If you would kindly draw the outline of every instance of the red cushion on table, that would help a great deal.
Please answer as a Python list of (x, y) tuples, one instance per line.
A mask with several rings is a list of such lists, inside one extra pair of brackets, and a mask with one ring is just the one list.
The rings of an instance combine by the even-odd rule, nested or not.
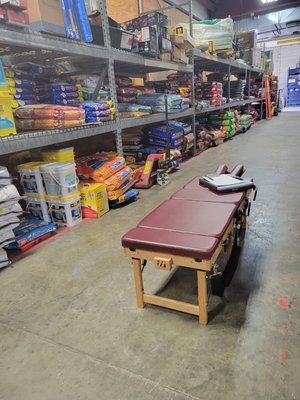
[(244, 198), (245, 194), (244, 192), (224, 193), (218, 193), (201, 186), (196, 189), (182, 189), (178, 191), (171, 196), (172, 199), (183, 199), (187, 200), (207, 202), (226, 203), (230, 203), (238, 205), (241, 203)]
[(138, 227), (150, 228), (152, 229), (173, 231), (219, 238), (223, 236), (238, 207), (233, 204), (217, 203), (183, 200), (175, 200), (171, 199), (164, 202), (141, 221), (138, 225)]
[(208, 188), (206, 188), (199, 184), (199, 181), (200, 177), (195, 177), (184, 186), (183, 189), (191, 189), (202, 188), (208, 190)]
[(181, 256), (204, 259), (210, 259), (214, 252), (219, 242), (216, 238), (185, 233), (162, 230), (143, 228), (138, 227), (131, 230), (122, 238), (122, 246), (126, 248), (165, 253)]

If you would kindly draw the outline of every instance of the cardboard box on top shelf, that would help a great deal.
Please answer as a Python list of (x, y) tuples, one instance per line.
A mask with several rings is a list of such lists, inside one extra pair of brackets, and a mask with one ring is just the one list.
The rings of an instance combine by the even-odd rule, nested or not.
[(156, 29), (152, 27), (145, 27), (135, 33), (137, 33), (137, 39), (138, 43), (139, 53), (152, 57), (158, 57), (159, 55), (158, 38)]
[(188, 30), (184, 27), (179, 25), (174, 29), (173, 29), (172, 33), (175, 35), (181, 36), (183, 37), (185, 42), (187, 42), (186, 45), (187, 46), (195, 47), (195, 41), (191, 35), (189, 34)]
[(24, 11), (19, 9), (8, 6), (2, 6), (3, 8), (3, 18), (7, 24), (23, 27), (28, 27), (29, 23), (28, 13)]
[(30, 30), (50, 33), (62, 36), (66, 36), (65, 26), (60, 0), (27, 0), (28, 13), (29, 17), (30, 26)]
[(136, 78), (135, 77), (131, 78), (131, 79), (133, 83), (133, 86), (144, 86), (145, 84), (145, 82), (143, 78)]
[(184, 35), (172, 34), (170, 37), (171, 42), (179, 48), (181, 48), (187, 51), (191, 50), (194, 46), (194, 45), (190, 40), (186, 40), (185, 36)]
[(159, 45), (161, 53), (171, 53), (172, 51), (172, 43), (169, 39), (163, 38), (161, 38), (160, 47)]
[[(110, 35), (111, 43), (112, 47), (123, 50), (130, 51), (131, 53), (134, 39), (134, 35), (130, 32), (125, 31), (121, 29), (120, 25), (115, 21), (112, 18), (108, 17)], [(102, 22), (100, 13), (97, 9), (88, 14), (93, 36), (93, 43), (104, 46), (104, 40), (102, 26)]]
[(170, 53), (161, 53), (160, 58), (163, 61), (167, 62), (172, 61), (172, 54)]
[(27, 0), (0, 0), (0, 5), (5, 5), (17, 8), (24, 10), (27, 10)]
[(189, 62), (189, 58), (187, 57), (184, 49), (181, 49), (175, 46), (173, 46), (172, 55), (172, 60), (176, 62), (180, 62), (186, 64), (190, 63)]

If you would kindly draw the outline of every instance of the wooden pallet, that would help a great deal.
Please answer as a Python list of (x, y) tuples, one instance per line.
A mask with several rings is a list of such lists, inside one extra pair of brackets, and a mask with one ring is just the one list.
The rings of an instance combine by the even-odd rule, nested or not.
[(224, 49), (216, 50), (215, 54), (219, 57), (227, 58), (233, 56), (234, 52), (233, 49), (227, 48), (229, 49)]

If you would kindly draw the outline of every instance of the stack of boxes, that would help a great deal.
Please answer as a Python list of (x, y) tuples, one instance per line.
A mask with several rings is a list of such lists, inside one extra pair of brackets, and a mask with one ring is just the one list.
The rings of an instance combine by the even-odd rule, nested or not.
[(186, 27), (180, 26), (179, 26), (174, 29), (173, 30), (172, 34), (170, 37), (172, 44), (172, 60), (176, 62), (180, 62), (185, 64), (189, 64), (189, 59), (188, 55), (194, 46), (194, 40), (189, 34)]
[(160, 54), (168, 53), (170, 54), (172, 50), (171, 42), (168, 36), (168, 17), (161, 13), (157, 12), (152, 12), (125, 22), (121, 26), (128, 31), (134, 33), (136, 40), (133, 46), (133, 51), (138, 52), (141, 54), (153, 57), (159, 57)]
[(0, 19), (4, 21), (9, 24), (17, 26), (26, 27), (29, 25), (29, 18), (27, 12), (27, 0), (0, 0)]

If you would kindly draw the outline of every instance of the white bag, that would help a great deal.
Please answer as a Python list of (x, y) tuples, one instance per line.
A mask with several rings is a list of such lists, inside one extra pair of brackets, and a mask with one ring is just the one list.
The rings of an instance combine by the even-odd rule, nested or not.
[(5, 267), (9, 265), (10, 265), (11, 262), (10, 261), (5, 250), (1, 248), (0, 249), (0, 269)]
[[(2, 207), (1, 203), (16, 199), (16, 198), (19, 199), (20, 197), (19, 193), (17, 189), (14, 185), (11, 184), (6, 186), (0, 187), (0, 206)], [(17, 201), (15, 203), (19, 201), (17, 199)]]
[(9, 185), (12, 183), (12, 179), (6, 167), (2, 166), (0, 166), (0, 186), (4, 186)]

